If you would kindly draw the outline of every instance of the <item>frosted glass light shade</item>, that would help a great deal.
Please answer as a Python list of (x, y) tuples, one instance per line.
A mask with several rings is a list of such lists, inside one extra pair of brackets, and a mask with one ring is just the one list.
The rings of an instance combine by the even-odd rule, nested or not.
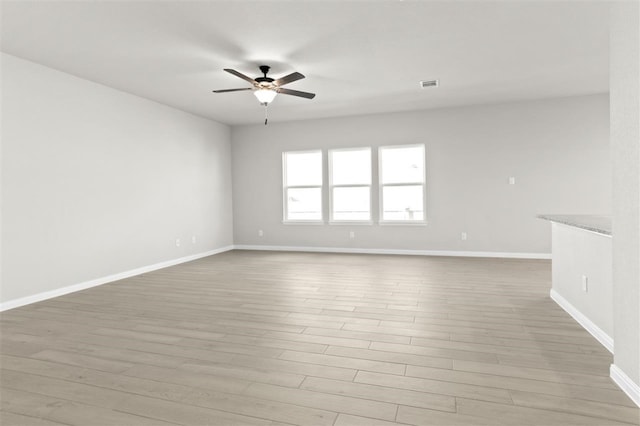
[(273, 101), (273, 100), (277, 94), (277, 92), (273, 90), (269, 89), (259, 89), (255, 91), (254, 90), (254, 94), (261, 104), (269, 103)]

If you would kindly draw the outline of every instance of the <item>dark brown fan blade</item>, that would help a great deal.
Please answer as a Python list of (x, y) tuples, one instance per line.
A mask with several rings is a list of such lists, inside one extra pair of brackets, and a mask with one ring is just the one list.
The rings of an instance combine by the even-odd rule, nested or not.
[(294, 90), (283, 88), (277, 88), (276, 90), (278, 93), (296, 96), (305, 98), (309, 99), (313, 99), (316, 95), (313, 93), (305, 92)]
[(257, 85), (257, 82), (253, 79), (235, 70), (231, 69), (224, 69), (224, 71), (225, 71), (232, 74), (249, 82), (254, 85)]
[(236, 89), (227, 89), (217, 90), (213, 90), (214, 93), (218, 93), (233, 92), (238, 91), (253, 90), (253, 88), (240, 88)]
[(274, 81), (273, 83), (277, 86), (282, 86), (289, 83), (305, 78), (306, 77), (302, 74), (297, 72), (295, 72), (288, 75)]

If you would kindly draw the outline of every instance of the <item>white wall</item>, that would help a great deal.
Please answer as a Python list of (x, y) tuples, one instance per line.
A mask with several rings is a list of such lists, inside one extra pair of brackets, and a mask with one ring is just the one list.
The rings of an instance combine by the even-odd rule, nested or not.
[[(5, 302), (162, 262), (233, 244), (231, 197), (230, 129), (226, 126), (2, 53), (2, 289), (0, 301)], [(176, 247), (175, 238), (182, 239), (181, 247)], [(192, 245), (191, 236), (196, 236), (198, 242)]]
[(638, 1), (612, 2), (611, 17), (610, 56), (611, 130), (611, 140), (613, 171), (613, 245), (614, 318), (615, 364), (627, 377), (635, 383), (635, 392), (636, 403), (640, 406), (640, 122), (640, 9)]
[[(575, 227), (556, 223), (552, 223), (552, 243), (553, 249), (552, 276), (553, 290), (588, 320), (613, 340), (613, 328), (612, 236), (599, 234)], [(587, 276), (587, 290), (583, 290), (582, 276)]]
[[(549, 224), (534, 217), (540, 213), (610, 214), (609, 107), (607, 94), (541, 101), (329, 119), (237, 127), (232, 128), (235, 244), (262, 245), (498, 252), (551, 253)], [(281, 155), (282, 151), (321, 148), (326, 149), (342, 147), (372, 146), (426, 143), (427, 205), (427, 227), (399, 226), (282, 225), (282, 184)], [(509, 176), (516, 177), (516, 186), (507, 185)], [(461, 241), (461, 231), (468, 232), (468, 241)], [(349, 240), (349, 230), (356, 231), (356, 239)], [(258, 237), (258, 229), (264, 230), (264, 237)], [(374, 161), (374, 182), (378, 179)]]

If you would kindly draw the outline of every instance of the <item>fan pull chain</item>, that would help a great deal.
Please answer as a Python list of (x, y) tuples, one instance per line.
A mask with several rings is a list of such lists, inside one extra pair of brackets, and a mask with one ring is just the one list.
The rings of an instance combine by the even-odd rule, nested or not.
[(264, 103), (265, 113), (265, 118), (264, 125), (266, 126), (268, 123), (268, 117), (267, 110), (268, 104), (266, 103)]

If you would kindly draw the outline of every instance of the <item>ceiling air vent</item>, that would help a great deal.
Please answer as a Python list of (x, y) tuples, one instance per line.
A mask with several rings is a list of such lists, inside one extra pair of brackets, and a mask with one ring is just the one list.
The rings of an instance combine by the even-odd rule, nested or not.
[(420, 81), (420, 87), (422, 88), (437, 87), (439, 84), (439, 80), (422, 80), (424, 81)]

